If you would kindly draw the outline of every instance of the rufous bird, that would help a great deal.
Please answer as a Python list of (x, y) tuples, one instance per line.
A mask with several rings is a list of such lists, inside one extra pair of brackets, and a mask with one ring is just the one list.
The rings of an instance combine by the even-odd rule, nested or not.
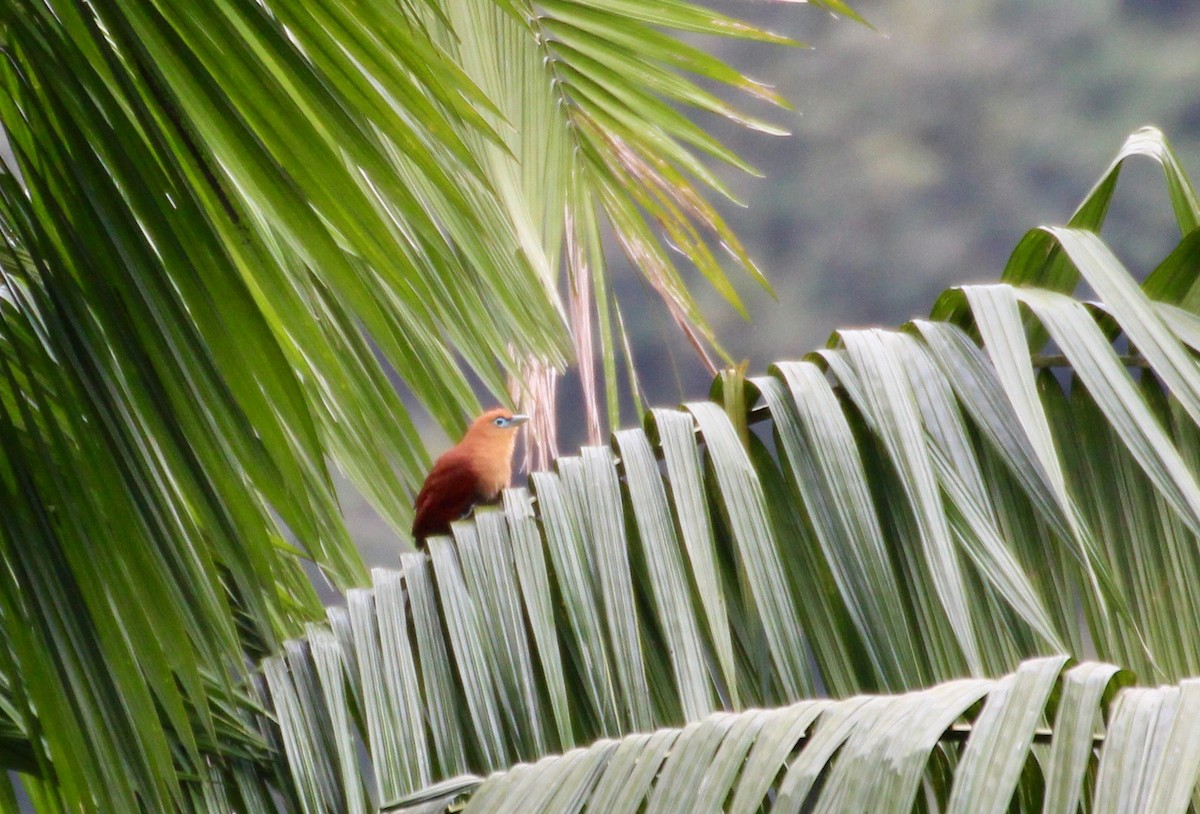
[(476, 505), (494, 501), (502, 489), (510, 485), (512, 464), (517, 427), (529, 420), (529, 416), (512, 413), (506, 409), (498, 408), (487, 411), (473, 421), (462, 440), (436, 460), (417, 497), (412, 532), (419, 547), (429, 535), (450, 534), (450, 522), (467, 517)]

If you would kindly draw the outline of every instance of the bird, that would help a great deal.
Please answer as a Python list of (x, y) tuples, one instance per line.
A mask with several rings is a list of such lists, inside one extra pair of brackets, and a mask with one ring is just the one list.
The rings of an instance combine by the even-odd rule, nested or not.
[(529, 420), (529, 416), (513, 413), (501, 407), (486, 411), (474, 420), (461, 441), (437, 459), (425, 479), (416, 499), (412, 534), (419, 548), (429, 536), (450, 533), (450, 522), (467, 517), (477, 504), (495, 501), (502, 489), (510, 485), (512, 462), (517, 428)]

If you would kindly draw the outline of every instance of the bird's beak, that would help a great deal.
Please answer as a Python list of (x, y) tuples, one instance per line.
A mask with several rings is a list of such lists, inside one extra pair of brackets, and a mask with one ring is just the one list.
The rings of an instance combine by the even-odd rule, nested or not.
[(518, 426), (529, 421), (531, 417), (523, 414), (514, 414), (510, 420), (510, 426)]

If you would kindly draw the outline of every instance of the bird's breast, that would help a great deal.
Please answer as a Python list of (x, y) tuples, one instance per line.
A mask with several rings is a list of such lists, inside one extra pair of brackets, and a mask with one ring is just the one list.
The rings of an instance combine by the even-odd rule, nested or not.
[(481, 493), (489, 500), (495, 498), (503, 488), (509, 485), (511, 474), (511, 464), (507, 461), (504, 467), (486, 464), (478, 468), (476, 472)]
[(510, 485), (513, 444), (509, 443), (481, 444), (478, 448), (469, 450), (468, 459), (477, 479), (479, 490), (487, 500), (494, 499), (502, 489)]

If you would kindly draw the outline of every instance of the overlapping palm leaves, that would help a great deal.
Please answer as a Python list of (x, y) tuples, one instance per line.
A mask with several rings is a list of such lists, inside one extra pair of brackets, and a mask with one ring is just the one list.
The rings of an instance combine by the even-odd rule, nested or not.
[[(662, 205), (637, 198), (652, 179), (682, 171), (679, 139), (692, 131), (655, 99), (681, 97), (684, 69), (703, 76), (728, 69), (632, 21), (621, 47), (652, 41), (654, 71), (641, 78), (627, 65), (604, 68), (582, 58), (543, 64), (548, 28), (560, 17), (594, 49), (608, 40), (602, 12), (566, 2), (550, 10), (509, 2), (485, 12), (514, 26), (499, 58), (525, 78), (514, 94), (493, 97), (468, 70), (464, 10), (449, 3), (165, 2), (10, 2), (0, 14), (0, 115), (17, 165), (1, 175), (0, 400), (4, 647), (0, 649), (0, 695), (8, 766), (27, 773), (24, 785), (42, 809), (169, 810), (212, 804), (215, 785), (179, 782), (208, 777), (213, 764), (245, 800), (268, 800), (259, 760), (271, 745), (250, 721), (246, 661), (274, 651), (320, 611), (301, 560), (311, 560), (338, 588), (362, 584), (366, 577), (339, 515), (328, 466), (334, 461), (399, 529), (406, 528), (411, 491), (428, 461), (406, 407), (378, 359), (384, 356), (414, 401), (452, 433), (476, 407), (473, 378), (498, 394), (531, 357), (548, 366), (563, 365), (572, 346), (552, 258), (560, 244), (592, 256), (588, 285), (604, 287), (592, 198), (598, 188), (633, 218), (621, 228), (643, 234)], [(606, 107), (628, 129), (640, 111), (654, 140), (627, 139), (651, 175), (618, 176), (605, 125), (593, 114), (588, 135), (595, 156), (576, 155), (524, 191), (555, 199), (558, 223), (530, 234), (520, 208), (543, 214), (538, 197), (521, 203), (507, 186), (504, 161), (517, 157), (512, 133), (538, 126), (565, 134), (590, 107), (574, 92), (571, 116), (540, 120), (536, 112), (563, 99), (552, 73), (561, 66), (575, 83), (608, 82), (628, 97)], [(670, 27), (755, 36), (677, 2), (660, 2)], [(615, 12), (633, 20), (651, 7), (643, 4)], [(612, 333), (602, 357), (612, 367)]]
[[(1088, 662), (1063, 671), (1064, 656), (1026, 661), (1016, 672), (998, 679), (961, 679), (904, 695), (804, 701), (780, 708), (716, 714), (683, 726), (607, 740), (481, 778), (458, 776), (383, 809), (408, 814), (539, 811), (548, 814), (582, 811), (627, 812), (724, 812), (746, 814), (759, 811), (878, 812), (944, 811), (977, 814), (1008, 812), (1013, 798), (1025, 804), (1017, 810), (1075, 811), (1085, 797), (1096, 811), (1185, 811), (1200, 760), (1200, 734), (1194, 725), (1200, 689), (1195, 680), (1153, 689), (1120, 689), (1129, 678), (1111, 665)], [(975, 721), (969, 730), (956, 723), (969, 714)], [(1031, 782), (1045, 772), (1044, 789)], [(1044, 715), (1054, 729), (1040, 726)]]
[[(676, 2), (643, 3), (578, 0), (484, 4), (455, 0), (444, 7), (451, 22), (441, 41), (499, 108), (491, 117), (500, 140), (471, 139), (536, 270), (554, 285), (565, 270), (569, 305), (567, 316), (581, 375), (589, 439), (599, 444), (602, 427), (619, 425), (618, 358), (624, 354), (634, 404), (641, 406), (636, 370), (623, 334), (621, 308), (607, 277), (601, 235), (605, 224), (714, 373), (712, 356), (723, 353), (705, 322), (672, 256), (683, 255), (738, 310), (745, 312), (719, 258), (727, 257), (765, 286), (767, 283), (701, 189), (732, 197), (727, 188), (697, 153), (750, 172), (754, 170), (698, 126), (684, 110), (708, 112), (768, 133), (783, 132), (745, 114), (687, 77), (690, 73), (777, 106), (784, 103), (771, 89), (747, 78), (663, 30), (746, 37), (773, 43), (788, 42), (710, 10)], [(554, 376), (554, 366), (534, 355), (524, 369), (534, 384), (521, 395), (538, 428), (542, 414), (552, 414), (553, 389), (536, 383)], [(536, 458), (542, 469), (557, 448), (552, 427), (534, 436)], [(594, 371), (594, 356), (600, 360), (602, 373)], [(853, 14), (837, 3), (837, 13)]]
[[(613, 417), (620, 316), (601, 273), (600, 219), (606, 217), (685, 326), (696, 313), (664, 246), (684, 249), (717, 287), (730, 293), (709, 241), (747, 260), (693, 185), (721, 186), (690, 149), (732, 159), (670, 106), (674, 102), (741, 117), (675, 71), (741, 86), (741, 78), (647, 24), (757, 36), (676, 1), (524, 4), (150, 3), (11, 3), (3, 13), (2, 116), (22, 173), (0, 177), (5, 245), (0, 320), (3, 647), (0, 651), (0, 752), (41, 810), (369, 810), (449, 776), (494, 770), (595, 741), (764, 705), (779, 709), (816, 692), (900, 691), (968, 674), (1002, 674), (1033, 653), (1095, 651), (1151, 682), (1195, 675), (1197, 535), (1196, 196), (1156, 132), (1138, 133), (1066, 229), (1035, 232), (1016, 251), (1006, 283), (950, 292), (932, 316), (899, 332), (843, 332), (831, 348), (752, 380), (724, 374), (714, 402), (652, 412), (645, 424), (539, 475), (505, 506), (350, 595), (324, 627), (299, 557), (311, 558), (340, 587), (365, 578), (339, 520), (326, 464), (332, 456), (398, 525), (425, 455), (367, 335), (437, 421), (454, 430), (473, 404), (466, 368), (495, 390), (530, 360), (553, 367), (596, 330)], [(1023, 729), (989, 724), (990, 699), (1003, 686), (1060, 686), (1078, 705), (1068, 733), (1017, 766), (1019, 794), (1052, 793), (1183, 804), (1195, 775), (1195, 743), (1176, 723), (1194, 704), (1192, 687), (1119, 696), (1108, 735), (1152, 751), (1103, 749), (1096, 783), (1080, 791), (1111, 669), (1041, 661), (999, 684), (973, 684), (986, 712), (961, 704), (973, 726), (962, 754), (942, 744), (941, 725), (894, 733), (932, 802), (1006, 807), (1005, 790), (979, 790), (966, 766), (1017, 742), (1046, 708), (1044, 693), (1010, 706)], [(1140, 289), (1096, 237), (1125, 155), (1151, 154), (1163, 164), (1183, 241)], [(706, 804), (748, 776), (733, 769), (772, 714), (789, 733), (811, 727), (781, 713), (718, 719), (692, 747), (713, 752)], [(852, 785), (872, 738), (854, 735), (855, 749), (808, 754), (829, 801), (874, 799)], [(641, 783), (664, 801), (690, 780), (646, 760)], [(554, 296), (561, 254), (575, 298), (572, 311)], [(1103, 305), (1068, 298), (1082, 272)], [(586, 762), (546, 764), (562, 776), (605, 768)], [(546, 784), (541, 793), (578, 801), (583, 787)], [(613, 747), (633, 761), (644, 741)], [(649, 735), (659, 750), (682, 734)]]
[[(1192, 588), (1200, 574), (1196, 523), (1195, 314), (1183, 306), (1200, 269), (1188, 261), (1198, 208), (1190, 185), (1157, 130), (1137, 132), (1068, 228), (1036, 230), (1017, 248), (1003, 284), (955, 289), (935, 309), (942, 319), (919, 320), (899, 331), (842, 331), (826, 349), (747, 380), (734, 371), (717, 379), (712, 400), (647, 414), (645, 428), (619, 431), (609, 447), (589, 447), (507, 496), (503, 511), (484, 512), (394, 571), (377, 571), (375, 590), (356, 592), (301, 644), (265, 662), (269, 699), (286, 699), (279, 722), (289, 764), (311, 811), (335, 810), (343, 795), (416, 811), (438, 811), (465, 794), (467, 810), (504, 810), (536, 798), (544, 811), (669, 810), (688, 794), (699, 811), (735, 804), (749, 810), (912, 810), (1002, 810), (1036, 810), (1083, 798), (1113, 810), (1186, 810), (1200, 765), (1191, 717), (1194, 640), (1200, 630)], [(1183, 240), (1140, 287), (1095, 234), (1126, 158), (1149, 155), (1163, 164)], [(1034, 661), (997, 683), (1024, 659), (1062, 652), (1132, 667), (1141, 683), (1185, 683), (1156, 691), (1125, 690), (1115, 668), (1091, 663), (1064, 671), (1063, 658)], [(372, 756), (370, 783), (317, 785), (313, 778), (354, 776), (360, 740)], [(341, 724), (314, 741), (293, 712), (313, 709)], [(803, 698), (911, 690), (951, 682), (916, 695), (812, 703)], [(1062, 293), (1082, 277), (1102, 299), (1087, 304)], [(751, 749), (774, 756), (752, 772)]]

